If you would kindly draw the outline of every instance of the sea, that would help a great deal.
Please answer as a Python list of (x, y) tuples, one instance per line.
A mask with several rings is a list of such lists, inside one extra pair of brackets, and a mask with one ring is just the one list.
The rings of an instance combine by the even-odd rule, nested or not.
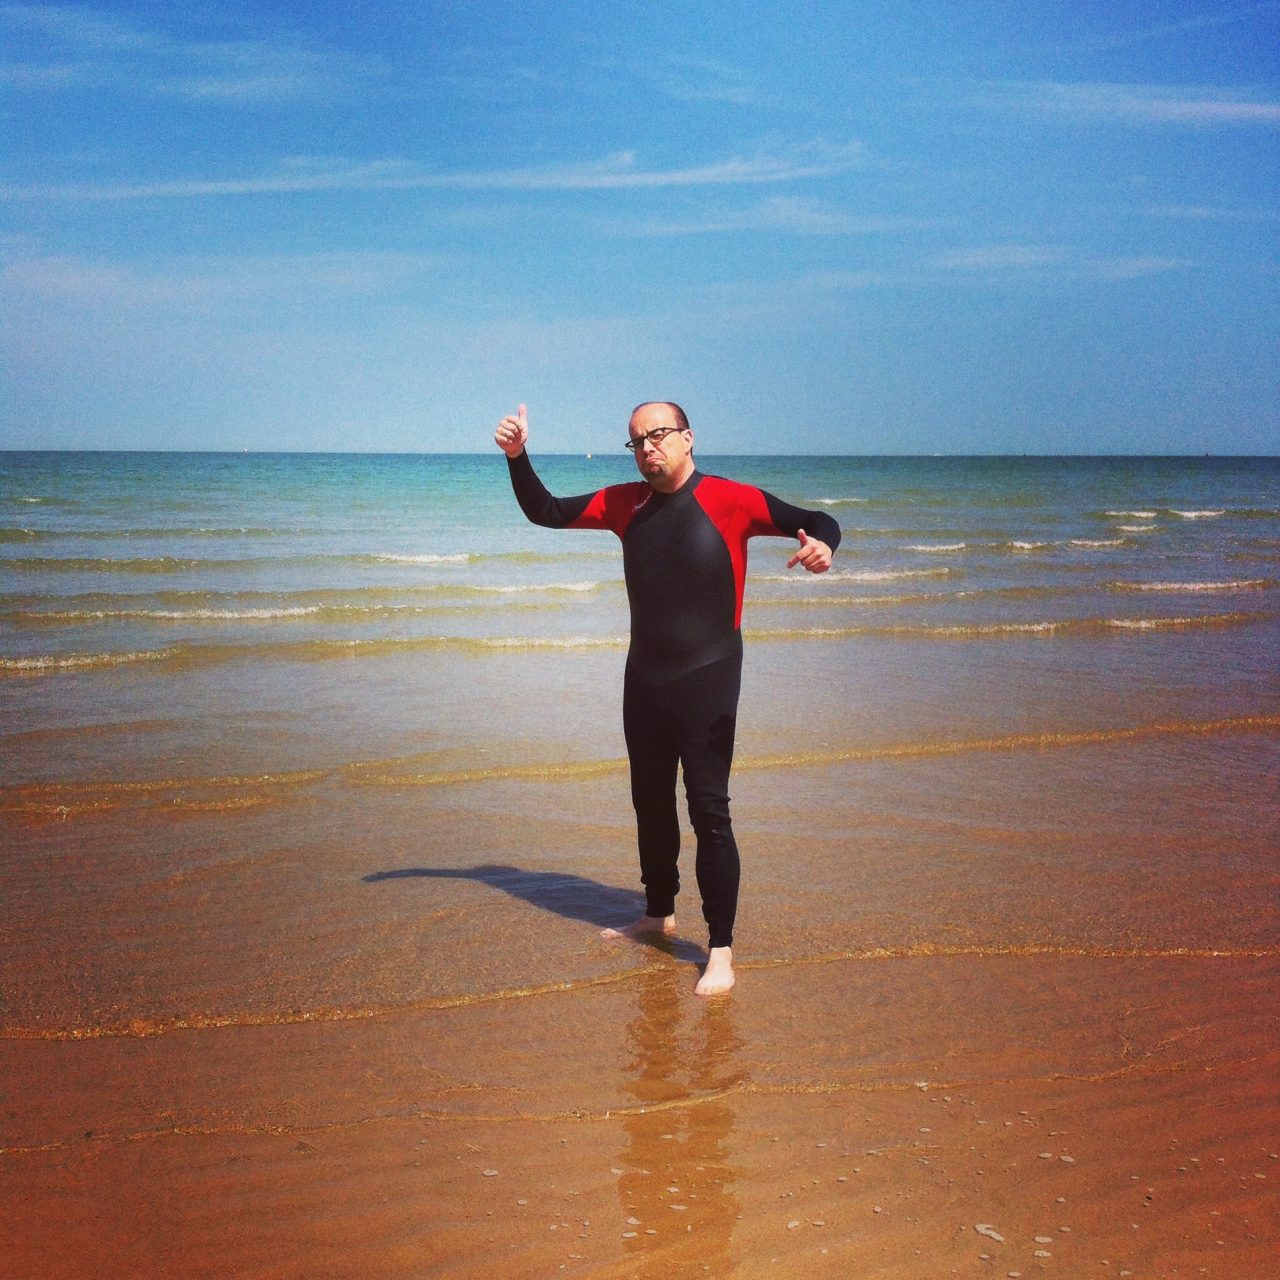
[[(523, 519), (498, 455), (37, 452), (0, 453), (0, 1079), (0, 1187), (23, 1275), (117, 1275), (843, 1274), (849, 1258), (910, 1275), (923, 1249), (961, 1275), (1020, 1222), (1029, 1266), (1046, 1222), (1086, 1271), (1262, 1273), (1258, 1226), (1274, 1208), (1275, 977), (1280, 948), (1280, 458), (707, 456), (698, 465), (836, 518), (844, 537), (827, 574), (788, 569), (789, 539), (751, 541), (744, 608), (745, 662), (732, 790), (743, 877), (732, 997), (703, 1009), (691, 994), (705, 942), (689, 855), (675, 941), (638, 949), (597, 936), (641, 910), (620, 711), (629, 618), (619, 543), (611, 532), (537, 529)], [(616, 456), (533, 456), (551, 492), (571, 496), (636, 477), (621, 449)]]
[[(619, 545), (612, 533), (536, 529), (518, 512), (500, 455), (87, 453), (0, 454), (0, 716), (6, 785), (120, 782), (342, 767), (432, 750), (454, 770), (613, 759), (620, 753), (618, 687), (629, 627)], [(786, 540), (752, 542), (744, 619), (749, 675), (739, 749), (746, 755), (948, 743), (987, 735), (1074, 733), (1245, 717), (1276, 711), (1280, 615), (1280, 461), (1274, 458), (711, 457), (701, 467), (836, 517), (844, 535), (832, 569), (821, 577), (786, 568)], [(634, 477), (625, 457), (547, 457), (536, 461), (551, 491), (573, 495)]]

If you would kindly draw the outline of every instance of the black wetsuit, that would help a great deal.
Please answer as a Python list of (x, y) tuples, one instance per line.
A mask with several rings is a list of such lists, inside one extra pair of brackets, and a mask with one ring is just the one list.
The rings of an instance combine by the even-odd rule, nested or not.
[(508, 462), (516, 499), (531, 522), (553, 528), (610, 529), (621, 538), (631, 617), (631, 640), (624, 685), (623, 714), (647, 915), (671, 916), (678, 888), (679, 827), (675, 796), (677, 765), (682, 765), (690, 819), (697, 837), (696, 873), (712, 947), (731, 946), (739, 880), (739, 859), (729, 813), (728, 780), (732, 759), (742, 660), (741, 617), (749, 537), (765, 535), (796, 537), (800, 528), (835, 549), (841, 539), (838, 523), (826, 513), (797, 508), (757, 488), (695, 471), (677, 492), (665, 495), (643, 481), (610, 486), (591, 494), (559, 499), (547, 491), (524, 453)]

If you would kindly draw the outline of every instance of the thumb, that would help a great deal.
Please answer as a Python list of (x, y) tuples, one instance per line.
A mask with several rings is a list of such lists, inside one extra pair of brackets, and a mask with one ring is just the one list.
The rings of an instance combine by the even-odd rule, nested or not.
[(522, 403), (518, 406), (518, 421), (522, 430), (527, 429), (527, 412), (526, 405)]
[(797, 536), (802, 547), (808, 544), (809, 539), (802, 527), (798, 532)]

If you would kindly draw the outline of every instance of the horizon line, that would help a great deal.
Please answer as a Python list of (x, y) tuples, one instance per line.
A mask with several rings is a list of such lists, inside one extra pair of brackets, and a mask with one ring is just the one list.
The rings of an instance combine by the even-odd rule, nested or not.
[[(1218, 452), (1210, 450), (1169, 452), (1056, 452), (1006, 451), (953, 453), (924, 451), (890, 452), (818, 453), (707, 451), (700, 456), (720, 458), (941, 458), (1113, 459), (1196, 459), (1209, 458), (1229, 460), (1280, 459), (1280, 452)], [(207, 448), (176, 449), (172, 448), (83, 446), (79, 447), (22, 447), (0, 446), (0, 454), (149, 454), (183, 456), (226, 456), (287, 457), (326, 456), (349, 457), (471, 457), (502, 456), (498, 450), (375, 450)], [(539, 457), (588, 459), (613, 458), (622, 461), (622, 453), (573, 450), (548, 450), (534, 455)]]

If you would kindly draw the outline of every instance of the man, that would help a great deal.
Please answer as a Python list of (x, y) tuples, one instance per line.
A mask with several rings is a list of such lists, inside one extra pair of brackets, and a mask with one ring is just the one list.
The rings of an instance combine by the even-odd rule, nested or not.
[(677, 766), (682, 765), (689, 814), (697, 839), (695, 870), (709, 932), (709, 960), (694, 991), (702, 996), (728, 991), (735, 983), (731, 952), (739, 883), (739, 857), (730, 821), (728, 789), (742, 664), (741, 615), (748, 538), (761, 535), (796, 537), (801, 545), (786, 565), (825, 573), (840, 539), (839, 525), (828, 514), (796, 508), (759, 489), (696, 471), (692, 431), (682, 408), (672, 402), (646, 402), (632, 411), (627, 444), (644, 479), (572, 498), (553, 498), (538, 478), (524, 448), (529, 437), (526, 406), (500, 420), (494, 438), (507, 457), (514, 492), (524, 514), (536, 525), (611, 530), (621, 538), (631, 617), (631, 639), (624, 682), (623, 715), (646, 909), (644, 916), (623, 929), (603, 932), (609, 938), (674, 933), (680, 835), (675, 794)]

